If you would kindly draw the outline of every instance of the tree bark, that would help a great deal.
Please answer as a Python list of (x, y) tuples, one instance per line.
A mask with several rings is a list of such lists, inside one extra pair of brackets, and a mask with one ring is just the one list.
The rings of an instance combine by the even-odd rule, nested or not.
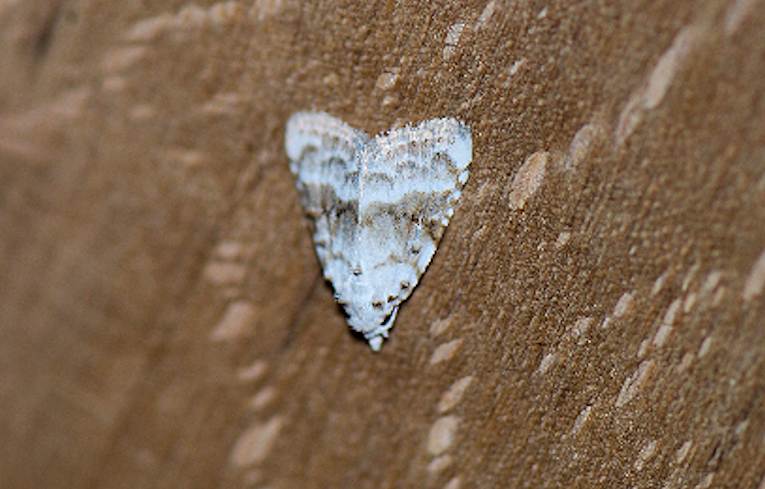
[[(765, 488), (765, 21), (765, 3), (759, 0), (618, 2), (302, 2), (295, 0), (100, 2), (68, 0), (0, 0), (0, 482), (8, 488), (234, 488), (457, 488), (484, 487)], [(433, 117), (457, 117), (472, 127), (474, 152), (469, 182), (434, 260), (411, 298), (402, 307), (390, 339), (378, 355), (351, 334), (321, 272), (283, 148), (285, 121), (296, 110), (323, 110), (371, 134)]]

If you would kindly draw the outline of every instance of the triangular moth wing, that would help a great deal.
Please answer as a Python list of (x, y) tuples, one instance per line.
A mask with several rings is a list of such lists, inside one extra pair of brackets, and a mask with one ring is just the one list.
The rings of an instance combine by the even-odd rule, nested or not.
[(364, 334), (373, 350), (378, 351), (393, 324), (400, 304), (409, 297), (431, 260), (469, 175), (468, 167), (472, 159), (472, 142), (470, 128), (452, 117), (425, 121), (417, 125), (400, 128), (376, 137), (364, 147), (358, 159), (359, 167), (358, 233), (356, 237), (356, 261), (351, 263), (354, 274), (344, 283), (335, 283), (337, 299), (344, 303), (350, 326)]
[(299, 112), (291, 116), (286, 127), (285, 144), (291, 170), (296, 177), (297, 188), (305, 211), (314, 221), (314, 245), (326, 279), (336, 284), (337, 280), (343, 280), (350, 272), (349, 264), (354, 259), (347, 255), (355, 249), (357, 228), (359, 176), (357, 158), (369, 138), (364, 132), (357, 130), (340, 120), (325, 113)]

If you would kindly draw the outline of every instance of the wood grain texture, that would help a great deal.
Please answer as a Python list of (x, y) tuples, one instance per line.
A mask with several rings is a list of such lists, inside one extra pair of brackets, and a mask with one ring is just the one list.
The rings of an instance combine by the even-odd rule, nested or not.
[[(619, 2), (302, 2), (291, 0), (117, 2), (0, 0), (0, 479), (3, 487), (132, 488), (516, 487), (765, 488), (765, 29), (763, 0)], [(321, 274), (283, 150), (284, 122), (296, 110), (324, 110), (371, 134), (398, 125), (441, 116), (458, 117), (472, 126), (474, 158), (461, 203), (421, 284), (400, 312), (392, 339), (377, 356), (350, 334)]]

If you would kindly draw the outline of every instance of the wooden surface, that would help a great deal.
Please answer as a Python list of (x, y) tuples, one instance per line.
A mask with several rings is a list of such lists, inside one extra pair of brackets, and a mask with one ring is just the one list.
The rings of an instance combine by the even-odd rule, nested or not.
[[(4, 488), (471, 488), (476, 487), (765, 488), (765, 14), (763, 0), (612, 2), (299, 2), (295, 0), (183, 1), (0, 0), (0, 485)], [(282, 147), (286, 117), (304, 109), (325, 110), (370, 133), (436, 116), (458, 116), (474, 129), (472, 177), (428, 273), (400, 312), (391, 339), (377, 355), (350, 334), (320, 271)]]

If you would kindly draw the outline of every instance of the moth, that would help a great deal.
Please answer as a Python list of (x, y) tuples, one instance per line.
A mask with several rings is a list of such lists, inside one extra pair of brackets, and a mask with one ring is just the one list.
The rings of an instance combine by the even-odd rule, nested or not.
[(469, 176), (469, 168), (472, 158), (471, 128), (454, 118), (437, 118), (395, 129), (373, 137), (324, 112), (298, 112), (291, 116), (286, 125), (285, 146), (302, 204), (314, 224), (313, 240), (324, 278), (332, 284), (336, 301), (344, 308), (349, 326), (364, 336), (373, 351), (379, 351), (395, 320), (400, 306), (412, 293), (432, 259)]

